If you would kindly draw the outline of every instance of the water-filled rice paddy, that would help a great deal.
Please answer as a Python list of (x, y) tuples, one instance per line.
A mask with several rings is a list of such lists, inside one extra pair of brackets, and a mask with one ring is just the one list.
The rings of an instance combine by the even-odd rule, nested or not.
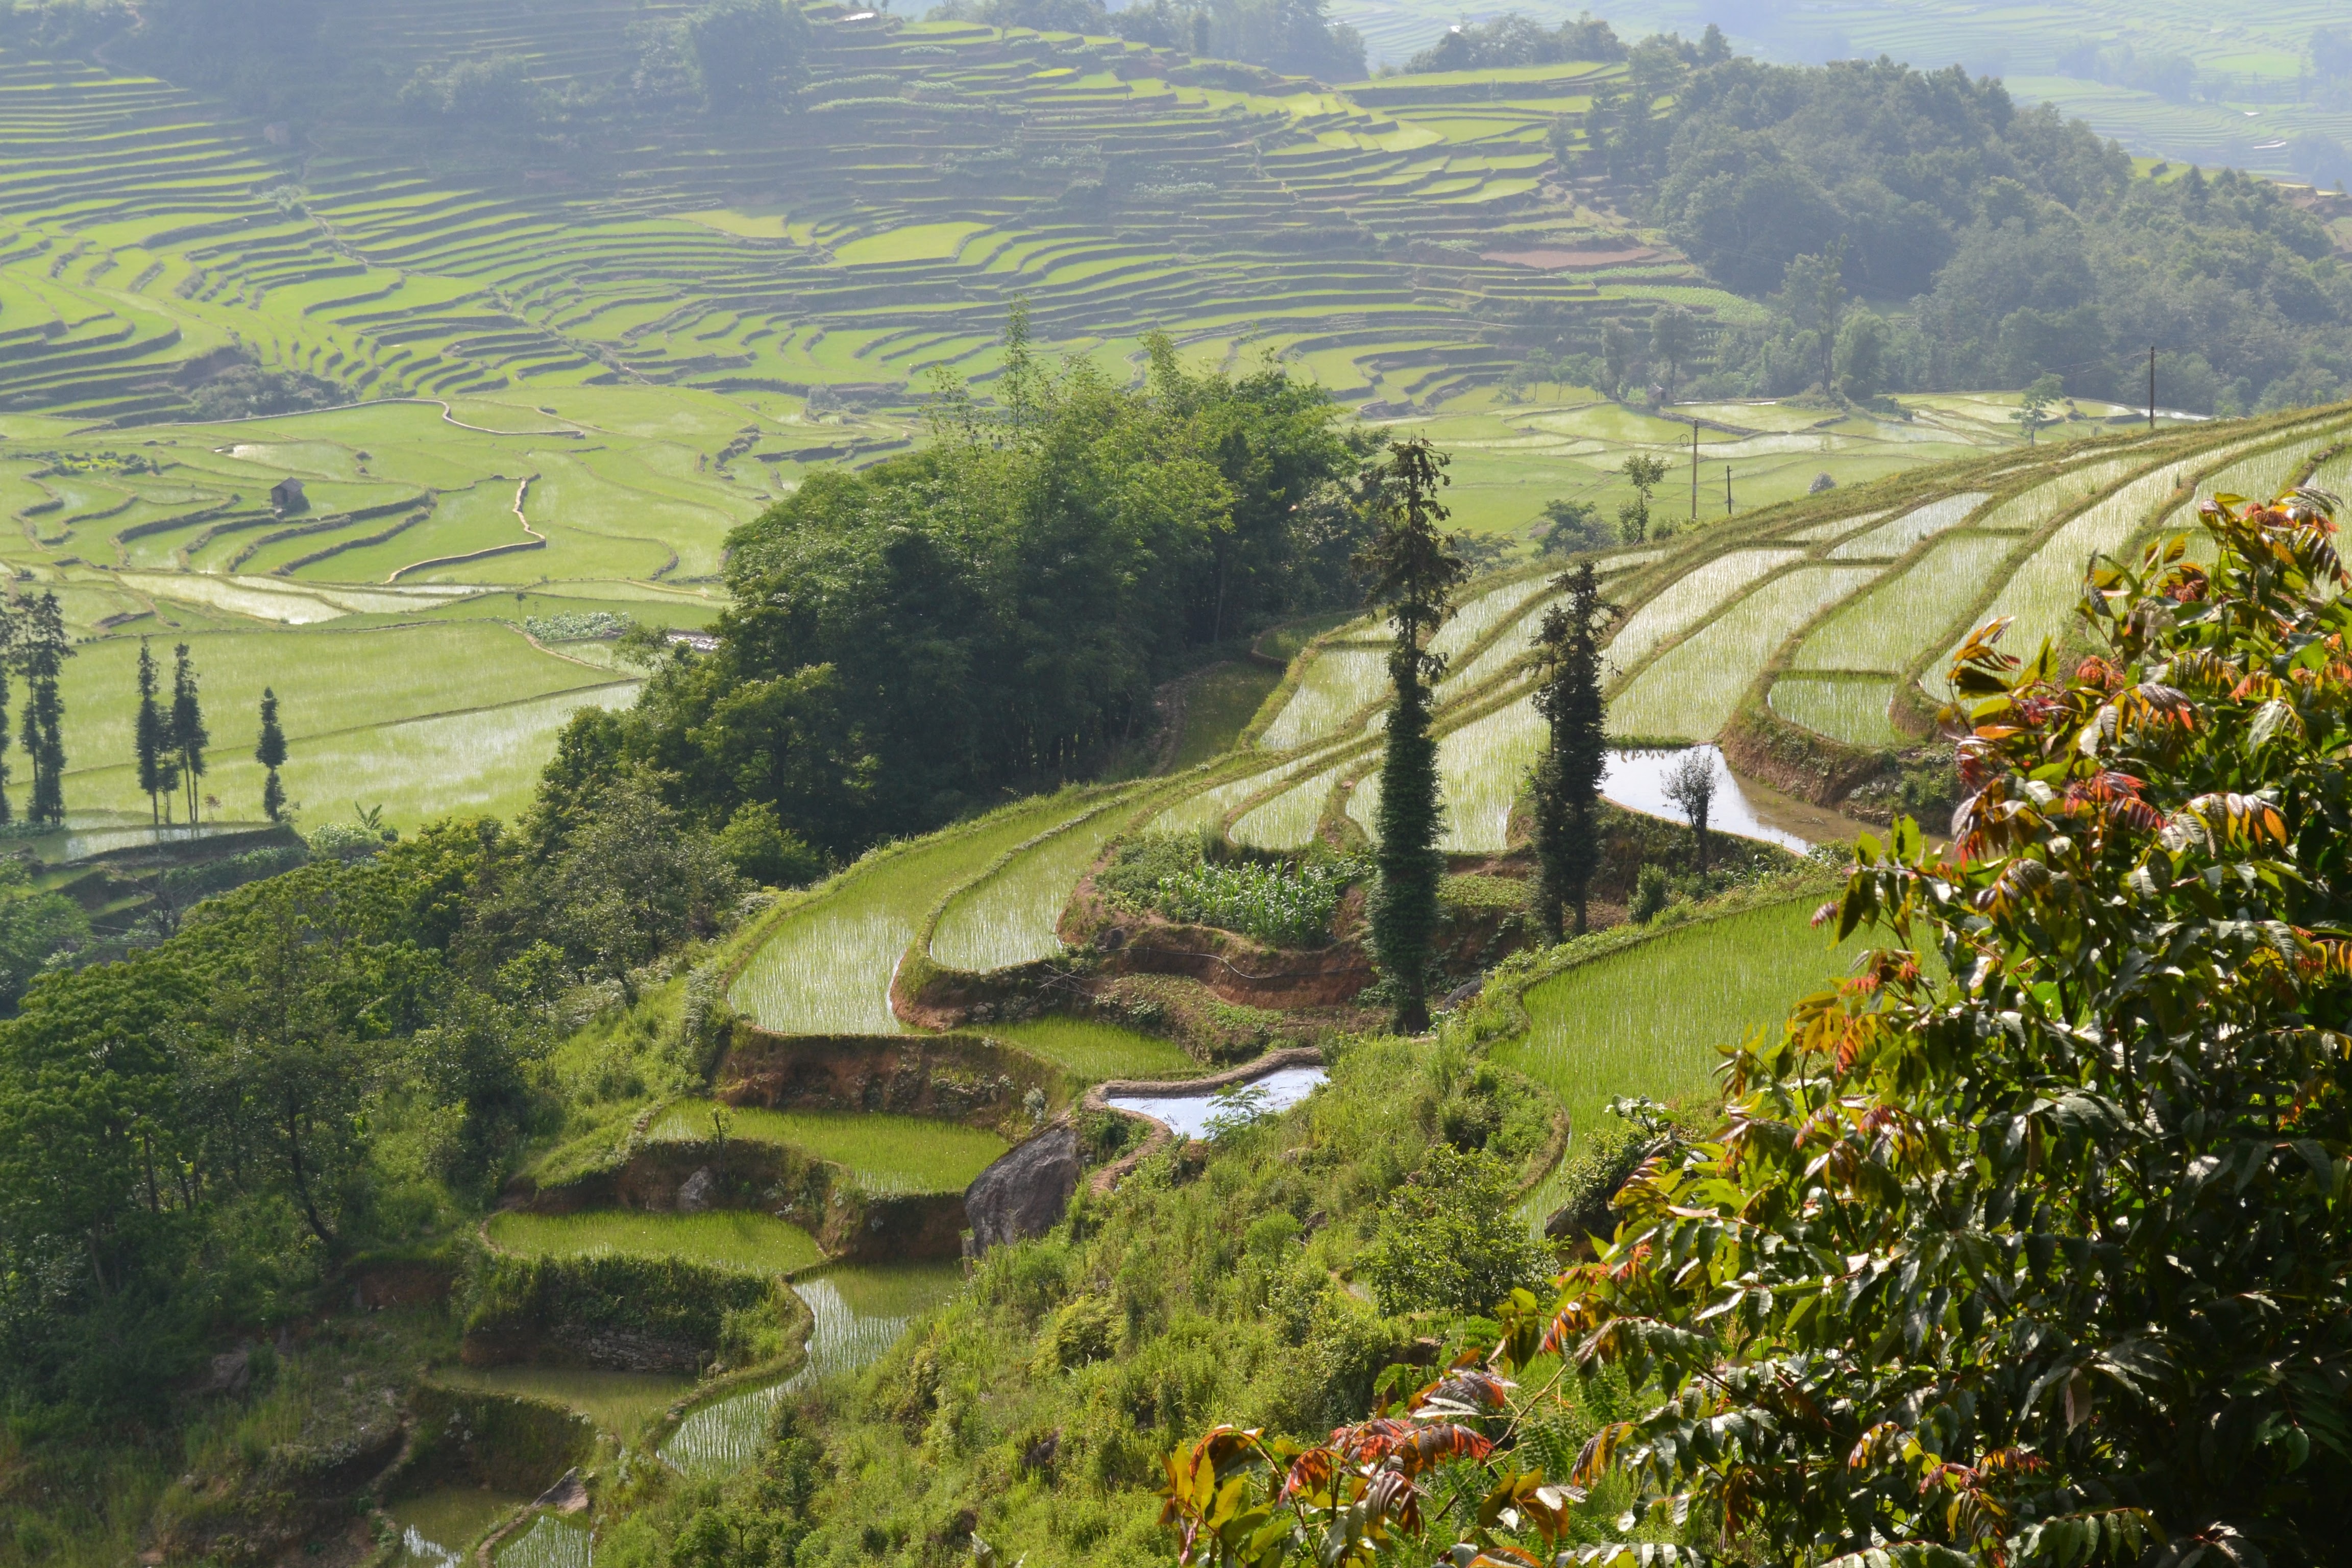
[(1180, 1047), (1170, 1041), (1095, 1019), (1043, 1016), (1015, 1022), (988, 1024), (980, 1031), (1052, 1061), (1074, 1079), (1089, 1082), (1113, 1079), (1152, 1079), (1193, 1076), (1204, 1069)]
[(1859, 747), (1896, 747), (1910, 743), (1912, 738), (1895, 725), (1888, 714), (1895, 683), (1892, 677), (1784, 674), (1776, 680), (1768, 695), (1771, 709), (1783, 718), (1822, 735)]
[(1482, 592), (1459, 605), (1430, 642), (1431, 650), (1448, 658), (1450, 664), (1457, 662), (1461, 655), (1497, 626), (1518, 616), (1529, 604), (1547, 592), (1547, 579), (1510, 583)]
[(1835, 546), (1827, 553), (1832, 560), (1856, 560), (1900, 557), (1922, 542), (1957, 525), (1989, 497), (1982, 491), (1956, 494), (1920, 506)]
[[(960, 1191), (1010, 1146), (995, 1133), (940, 1120), (877, 1113), (725, 1107), (729, 1139), (786, 1144), (848, 1169), (863, 1190), (878, 1194)], [(689, 1100), (672, 1104), (656, 1121), (648, 1136), (660, 1141), (705, 1142), (713, 1136), (713, 1100)]]
[(1734, 550), (1709, 561), (1675, 581), (1635, 611), (1611, 639), (1608, 657), (1611, 667), (1621, 673), (1630, 669), (1663, 642), (1706, 620), (1731, 597), (1764, 575), (1796, 557), (1800, 551), (1790, 545)]
[(1323, 648), (1306, 665), (1291, 695), (1258, 739), (1258, 745), (1265, 750), (1286, 750), (1338, 734), (1347, 719), (1381, 697), (1386, 687), (1386, 651), (1373, 647), (1335, 647)]
[[(1865, 943), (1859, 938), (1832, 950), (1826, 932), (1809, 924), (1815, 900), (1806, 899), (1674, 929), (1631, 949), (1579, 966), (1531, 987), (1525, 997), (1532, 1026), (1527, 1035), (1495, 1047), (1495, 1059), (1530, 1076), (1561, 1097), (1571, 1118), (1572, 1138), (1599, 1125), (1612, 1098), (1638, 1094), (1665, 1101), (1711, 1089), (1723, 1047), (1735, 1046), (1752, 1029), (1775, 1026), (1797, 1000), (1841, 975)], [(1531, 1208), (1538, 1224), (1548, 1195), (1539, 1192)]]
[(757, 1458), (774, 1405), (789, 1394), (819, 1379), (858, 1370), (882, 1356), (916, 1319), (952, 1297), (962, 1286), (961, 1266), (953, 1260), (890, 1265), (836, 1265), (795, 1282), (793, 1288), (811, 1307), (814, 1325), (803, 1366), (788, 1378), (732, 1393), (690, 1411), (656, 1451), (658, 1459), (690, 1478), (706, 1479), (733, 1472)]
[(449, 1486), (385, 1503), (383, 1509), (400, 1532), (400, 1548), (394, 1561), (398, 1568), (459, 1568), (476, 1543), (509, 1513), (530, 1500), (520, 1495), (472, 1487)]
[(1600, 791), (1603, 797), (1622, 806), (1671, 821), (1684, 821), (1683, 812), (1665, 795), (1666, 778), (1692, 751), (1709, 758), (1717, 787), (1710, 812), (1709, 831), (1763, 840), (1801, 855), (1811, 847), (1804, 838), (1762, 821), (1742, 784), (1716, 747), (1710, 744), (1686, 748), (1614, 749), (1608, 752)]
[(972, 972), (994, 970), (1055, 955), (1063, 950), (1055, 926), (1075, 888), (1105, 846), (1126, 826), (1133, 810), (1126, 804), (1110, 805), (1025, 849), (973, 885), (957, 893), (945, 908), (932, 937), (931, 957), (949, 968)]
[[(1105, 1104), (1160, 1120), (1179, 1134), (1192, 1139), (1207, 1136), (1212, 1123), (1223, 1109), (1214, 1094), (1204, 1091), (1187, 1094), (1154, 1094), (1123, 1093), (1105, 1096)], [(1318, 1065), (1281, 1068), (1250, 1081), (1247, 1087), (1263, 1092), (1263, 1111), (1269, 1114), (1284, 1110), (1302, 1101), (1328, 1078), (1328, 1068)]]
[(1067, 792), (1031, 802), (962, 831), (868, 858), (781, 920), (730, 991), (730, 1001), (761, 1026), (782, 1033), (890, 1034), (901, 1029), (887, 1003), (889, 980), (927, 911), (945, 894), (1024, 840), (1088, 810), (1092, 801)]
[(541, 1512), (526, 1528), (500, 1543), (494, 1555), (495, 1568), (590, 1568), (593, 1553), (591, 1527), (579, 1519)]
[(1284, 851), (1302, 848), (1312, 840), (1328, 796), (1342, 770), (1337, 766), (1308, 777), (1252, 809), (1236, 820), (1230, 832), (1234, 842), (1258, 848)]
[(694, 1378), (678, 1374), (521, 1365), (477, 1368), (456, 1365), (436, 1369), (433, 1379), (446, 1385), (544, 1400), (578, 1411), (604, 1433), (625, 1446), (694, 1386)]
[(696, 1214), (664, 1214), (607, 1209), (557, 1216), (510, 1211), (493, 1215), (487, 1223), (487, 1234), (495, 1245), (516, 1252), (541, 1256), (583, 1256), (606, 1254), (659, 1258), (671, 1258), (749, 1272), (781, 1274), (809, 1267), (822, 1260), (823, 1251), (806, 1231), (768, 1214), (719, 1209)]
[(1767, 583), (1655, 661), (1611, 700), (1608, 721), (1611, 732), (1627, 737), (1713, 740), (1772, 654), (1795, 631), (1824, 607), (1850, 595), (1878, 574), (1877, 566), (1816, 565), (1799, 568)]
[(1438, 751), (1438, 771), (1445, 814), (1442, 847), (1449, 853), (1499, 853), (1507, 847), (1507, 830), (1514, 803), (1527, 791), (1528, 776), (1546, 742), (1546, 730), (1531, 701), (1522, 697), (1441, 737)]

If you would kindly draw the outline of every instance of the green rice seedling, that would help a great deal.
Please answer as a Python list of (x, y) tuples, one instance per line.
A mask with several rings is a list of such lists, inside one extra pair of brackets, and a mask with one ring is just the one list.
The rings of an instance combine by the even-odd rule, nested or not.
[(1072, 1079), (1087, 1082), (1116, 1079), (1163, 1079), (1193, 1076), (1201, 1070), (1198, 1063), (1173, 1042), (1095, 1019), (1045, 1016), (1013, 1022), (991, 1023), (982, 1032), (1052, 1061)]
[(1989, 497), (1984, 491), (1971, 491), (1945, 497), (1913, 509), (1856, 537), (1845, 540), (1827, 552), (1830, 560), (1885, 559), (1902, 556), (1920, 542), (1960, 523)]
[[(289, 797), (324, 821), (342, 817), (356, 795), (370, 806), (383, 805), (386, 825), (408, 827), (443, 816), (494, 816), (512, 821), (528, 807), (556, 735), (583, 706), (623, 707), (634, 700), (638, 683), (627, 680), (467, 712), (427, 716), (298, 741), (281, 776)], [(111, 809), (145, 820), (148, 802), (137, 793), (134, 766), (128, 761), (69, 772), (65, 776), (68, 799), (76, 810)], [(206, 793), (221, 803), (207, 819), (257, 821), (264, 777), (249, 751), (224, 750), (205, 777)]]
[(1812, 523), (1791, 531), (1781, 537), (1788, 540), (1815, 542), (1842, 537), (1857, 531), (1865, 526), (1887, 516), (1889, 509), (1882, 509)]
[(1337, 734), (1349, 717), (1381, 698), (1387, 679), (1384, 651), (1373, 648), (1339, 647), (1321, 648), (1311, 655), (1289, 699), (1258, 739), (1257, 745), (1267, 751), (1287, 750)]
[(1242, 816), (1230, 830), (1233, 841), (1254, 847), (1281, 851), (1300, 850), (1312, 841), (1330, 792), (1342, 769), (1334, 767), (1303, 780)]
[(857, 1371), (881, 1358), (919, 1317), (953, 1297), (962, 1287), (961, 1265), (950, 1260), (886, 1265), (835, 1265), (793, 1284), (812, 1310), (813, 1327), (803, 1367), (789, 1377), (731, 1393), (692, 1409), (656, 1452), (660, 1461), (695, 1479), (714, 1479), (744, 1468), (762, 1451), (773, 1408), (784, 1397), (824, 1378)]
[(2159, 459), (2147, 453), (2129, 453), (2120, 456), (2063, 464), (2049, 478), (1991, 508), (1974, 525), (1982, 531), (2021, 533), (2035, 532), (2069, 509), (2079, 506), (2127, 476), (2146, 469)]
[(1548, 591), (1545, 580), (1507, 583), (1479, 594), (1458, 605), (1432, 640), (1431, 650), (1453, 661), (1497, 626), (1522, 616), (1528, 606)]
[(1131, 811), (1126, 805), (1114, 804), (1055, 833), (957, 894), (949, 901), (934, 931), (930, 954), (939, 964), (969, 972), (1000, 969), (1060, 953), (1057, 921), (1075, 889), (1105, 845), (1124, 826)]
[(506, 1211), (492, 1215), (486, 1225), (490, 1241), (511, 1251), (538, 1256), (562, 1257), (606, 1254), (659, 1258), (674, 1258), (729, 1269), (781, 1275), (818, 1263), (824, 1255), (803, 1228), (764, 1213), (715, 1210), (693, 1215), (605, 1210), (557, 1215)]
[(526, 1528), (501, 1542), (491, 1558), (496, 1568), (590, 1568), (593, 1554), (591, 1531), (584, 1523), (558, 1514), (541, 1512)]
[(719, 1107), (709, 1100), (686, 1100), (668, 1107), (647, 1134), (656, 1142), (705, 1142), (714, 1137), (714, 1110), (722, 1113), (728, 1139), (783, 1144), (848, 1169), (863, 1190), (880, 1195), (960, 1191), (1010, 1147), (994, 1132), (934, 1119), (877, 1113), (771, 1110), (754, 1107)]
[(924, 917), (940, 899), (1020, 842), (1088, 811), (1091, 802), (1075, 791), (1029, 802), (981, 822), (873, 855), (779, 921), (730, 989), (730, 1003), (763, 1028), (789, 1034), (892, 1034), (900, 1030), (888, 1001), (889, 980)]
[[(1980, 626), (1999, 616), (2014, 619), (2001, 639), (2004, 651), (2021, 658), (2031, 658), (2044, 640), (2063, 638), (2080, 602), (2085, 575), (2095, 556), (2116, 554), (2156, 518), (2160, 505), (2174, 490), (2184, 464), (2168, 463), (2126, 484), (2067, 521), (2018, 567), (1975, 624)], [(2307, 438), (2226, 466), (2198, 487), (2200, 494), (2217, 493), (2214, 485), (2233, 478), (2244, 483), (2273, 476), (2280, 482), (2308, 455)], [(1939, 700), (1949, 699), (1948, 658), (1923, 672), (1922, 689)], [(2241, 456), (2256, 439), (2235, 442), (2199, 457), (2198, 467)]]
[(1774, 712), (1812, 731), (1863, 748), (1893, 747), (1908, 744), (1912, 738), (1895, 727), (1888, 714), (1895, 687), (1893, 677), (1784, 674), (1774, 682), (1768, 698)]
[(1710, 616), (1737, 594), (1800, 553), (1794, 546), (1776, 546), (1729, 551), (1675, 580), (1633, 614), (1610, 641), (1608, 657), (1611, 667), (1620, 672), (1631, 669), (1664, 641), (1679, 635)]
[(1654, 663), (1610, 700), (1608, 722), (1612, 734), (1708, 741), (1718, 733), (1764, 666), (1789, 636), (1825, 606), (1846, 597), (1880, 574), (1877, 567), (1822, 565), (1801, 568), (1769, 582)]
[(523, 1365), (478, 1368), (457, 1365), (437, 1369), (435, 1380), (456, 1388), (479, 1390), (545, 1401), (575, 1410), (625, 1447), (695, 1385), (693, 1378), (677, 1374)]
[(1173, 834), (1221, 826), (1226, 815), (1253, 796), (1286, 779), (1294, 778), (1323, 759), (1318, 756), (1294, 759), (1195, 793), (1179, 800), (1150, 821), (1149, 831), (1157, 834)]
[(1812, 900), (1801, 900), (1671, 929), (1638, 945), (1584, 963), (1528, 989), (1529, 1033), (1495, 1047), (1494, 1058), (1535, 1079), (1562, 1098), (1577, 1136), (1599, 1125), (1611, 1099), (1638, 1095), (1665, 1101), (1711, 1089), (1724, 1048), (1737, 1045), (1752, 1030), (1777, 1026), (1795, 1002), (1842, 973), (1865, 944), (1858, 938), (1836, 948), (1810, 921)]
[(881, 1358), (917, 1319), (960, 1293), (964, 1284), (961, 1266), (952, 1259), (887, 1264), (835, 1264), (812, 1274), (793, 1286), (810, 1305), (814, 1321), (803, 1382), (857, 1371)]
[(1514, 804), (1526, 792), (1528, 776), (1546, 742), (1546, 730), (1530, 700), (1519, 697), (1498, 710), (1445, 733), (1439, 742), (1438, 767), (1444, 813), (1444, 831), (1440, 846), (1449, 853), (1499, 853), (1507, 847), (1507, 825)]
[(1907, 569), (1856, 595), (1806, 637), (1792, 661), (1797, 670), (1874, 670), (1894, 675), (1906, 670), (2001, 573), (2019, 542), (2014, 535), (1987, 535), (1971, 531), (1945, 536)]

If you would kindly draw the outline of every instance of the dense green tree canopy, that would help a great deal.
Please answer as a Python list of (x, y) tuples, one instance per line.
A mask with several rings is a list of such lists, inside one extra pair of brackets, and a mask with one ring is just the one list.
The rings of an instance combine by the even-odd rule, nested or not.
[[(1716, 334), (1717, 390), (1789, 394), (1823, 381), (1823, 331), (1869, 363), (1834, 374), (1869, 390), (2020, 384), (2052, 371), (2076, 395), (2135, 395), (2151, 344), (2173, 357), (2160, 365), (2159, 399), (2200, 413), (2298, 405), (2337, 395), (2352, 367), (2352, 283), (2323, 224), (2273, 184), (2231, 173), (2174, 172), (2161, 181), (2137, 174), (2123, 149), (2045, 105), (2021, 107), (2000, 83), (1955, 68), (1925, 73), (1884, 58), (1799, 68), (1731, 58), (1705, 63), (1698, 51), (1654, 38), (1636, 47), (1629, 89), (1600, 94), (1585, 121), (1591, 152), (1572, 155), (1612, 175), (1633, 211), (1656, 223), (1727, 288), (1776, 300), (1771, 321)], [(1896, 319), (1851, 344), (1815, 319), (1788, 275), (1829, 257), (1843, 243), (1837, 270), (1844, 286)]]
[(928, 828), (1014, 790), (1079, 774), (1150, 728), (1153, 689), (1188, 648), (1228, 639), (1278, 613), (1353, 602), (1347, 560), (1363, 523), (1350, 495), (1361, 443), (1342, 432), (1327, 395), (1270, 368), (1239, 378), (1187, 373), (1161, 342), (1142, 390), (1121, 388), (1082, 363), (1052, 371), (1034, 362), (1017, 321), (1012, 360), (991, 409), (951, 395), (939, 405), (931, 446), (863, 471), (824, 471), (731, 537), (727, 579), (734, 598), (708, 657), (677, 652), (661, 661), (637, 710), (619, 715), (585, 711), (566, 737), (553, 775), (569, 788), (635, 759), (664, 770), (672, 802), (721, 825), (747, 804), (772, 806), (783, 828), (833, 855), (851, 855), (879, 835)]

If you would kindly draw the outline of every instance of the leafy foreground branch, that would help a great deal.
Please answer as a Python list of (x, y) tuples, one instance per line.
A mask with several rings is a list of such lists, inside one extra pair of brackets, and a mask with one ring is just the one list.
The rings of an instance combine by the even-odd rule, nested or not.
[[(1987, 628), (1957, 657), (1964, 799), (1949, 854), (1930, 851), (1906, 819), (1885, 847), (1864, 839), (1843, 897), (1822, 909), (1843, 935), (1868, 922), (1891, 939), (1832, 991), (1805, 999), (1780, 1032), (1730, 1054), (1723, 1121), (1712, 1137), (1644, 1163), (1617, 1199), (1622, 1226), (1598, 1256), (1560, 1274), (1550, 1308), (1523, 1291), (1459, 1330), (1450, 1371), (1311, 1448), (1224, 1426), (1169, 1458), (1165, 1510), (1189, 1565), (1452, 1560), (1456, 1564), (1714, 1561), (1784, 1563), (2337, 1563), (2352, 1532), (2352, 1237), (2346, 1088), (2352, 935), (2346, 931), (2352, 677), (2331, 498), (2305, 490), (2263, 507), (2223, 496), (2202, 513), (2223, 552), (2210, 574), (2174, 544), (2093, 574), (2083, 610), (2104, 652), (2063, 673), (2047, 646), (2021, 666)], [(1528, 1438), (1548, 1413), (1603, 1375), (1649, 1390), (1646, 1414), (1600, 1425), (1567, 1465)], [(1575, 1528), (1605, 1494), (1633, 1499), (1602, 1543)], [(1951, 979), (1919, 959), (1932, 942)]]

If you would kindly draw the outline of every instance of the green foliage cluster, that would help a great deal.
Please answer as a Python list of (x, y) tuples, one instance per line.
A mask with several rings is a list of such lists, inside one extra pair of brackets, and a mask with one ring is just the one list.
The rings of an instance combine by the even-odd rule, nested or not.
[[(2352, 285), (2325, 226), (2267, 183), (2226, 171), (2158, 182), (2137, 176), (2123, 150), (2047, 106), (2021, 109), (1999, 81), (1955, 68), (1927, 74), (1885, 59), (1782, 68), (1743, 58), (1687, 59), (1650, 41), (1637, 48), (1627, 89), (1595, 97), (1580, 157), (1611, 172), (1637, 208), (1727, 288), (1772, 304), (1767, 321), (1715, 331), (1696, 390), (1706, 395), (1788, 395), (1815, 386), (1861, 401), (1886, 390), (2023, 384), (2049, 372), (2072, 394), (2136, 401), (2145, 395), (2147, 346), (2161, 345), (2158, 396), (2166, 406), (2225, 415), (2307, 405), (2339, 396), (2352, 330)], [(1644, 374), (1669, 380), (1668, 357), (1653, 348)], [(1847, 306), (1855, 294), (1884, 303), (1880, 311)], [(1632, 354), (1616, 384), (1637, 373)]]
[(727, 574), (734, 603), (714, 626), (719, 647), (706, 657), (677, 649), (654, 674), (635, 710), (583, 710), (563, 735), (552, 776), (565, 788), (583, 788), (637, 763), (663, 769), (666, 798), (716, 827), (743, 806), (765, 803), (797, 838), (836, 858), (961, 816), (1005, 791), (1083, 775), (1137, 733), (1178, 656), (1278, 613), (1352, 600), (1347, 563), (1362, 521), (1343, 483), (1354, 479), (1360, 442), (1338, 428), (1339, 410), (1323, 391), (1271, 368), (1237, 379), (1185, 372), (1166, 340), (1154, 340), (1147, 386), (1122, 389), (1081, 362), (1050, 373), (1030, 352), (1024, 317), (1016, 311), (998, 413), (943, 393), (931, 447), (863, 470), (824, 470), (730, 539)]
[[(622, 778), (596, 795), (551, 801), (512, 833), (493, 821), (446, 822), (351, 860), (330, 856), (196, 904), (171, 936), (119, 962), (40, 974), (0, 1034), (0, 1398), (20, 1406), (151, 1411), (229, 1325), (271, 1326), (303, 1315), (341, 1262), (365, 1249), (444, 1237), (488, 1194), (530, 1131), (561, 1121), (549, 1057), (580, 999), (604, 1010), (659, 974), (650, 967), (733, 919), (741, 885), (708, 837), (685, 826), (645, 781)], [(632, 1058), (674, 1047), (680, 1079), (708, 1064), (703, 1037), (724, 1012), (706, 997), (678, 1038), (625, 1043)], [(0, 924), (37, 907), (29, 894), (0, 907)]]
[(1325, 851), (1286, 861), (1223, 858), (1204, 853), (1202, 837), (1150, 835), (1125, 844), (1097, 879), (1097, 884), (1116, 901), (1139, 911), (1156, 912), (1172, 920), (1235, 931), (1273, 946), (1317, 946), (1329, 939), (1331, 920), (1344, 892), (1370, 870), (1360, 858)]
[(567, 641), (618, 638), (632, 630), (635, 624), (628, 615), (613, 611), (589, 611), (526, 617), (523, 627), (529, 636), (541, 641)]
[(1106, 36), (1223, 60), (1235, 60), (1332, 82), (1359, 80), (1366, 74), (1365, 43), (1355, 27), (1331, 20), (1328, 0), (1141, 0), (1112, 11), (1098, 0), (950, 0), (927, 13), (932, 18), (980, 21), (993, 26)]
[[(1609, 23), (1584, 12), (1549, 30), (1515, 11), (1498, 16), (1452, 27), (1433, 46), (1412, 56), (1404, 68), (1411, 74), (1512, 68), (1556, 63), (1612, 62), (1625, 59), (1629, 51)], [(1710, 24), (1706, 35), (1716, 47), (1722, 45), (1720, 30)]]
[(1464, 1314), (1481, 1312), (1514, 1290), (1535, 1285), (1548, 1273), (1550, 1260), (1514, 1210), (1516, 1172), (1485, 1151), (1460, 1152), (1440, 1144), (1393, 1198), (1359, 1268), (1383, 1310), (1393, 1314), (1430, 1309)]

